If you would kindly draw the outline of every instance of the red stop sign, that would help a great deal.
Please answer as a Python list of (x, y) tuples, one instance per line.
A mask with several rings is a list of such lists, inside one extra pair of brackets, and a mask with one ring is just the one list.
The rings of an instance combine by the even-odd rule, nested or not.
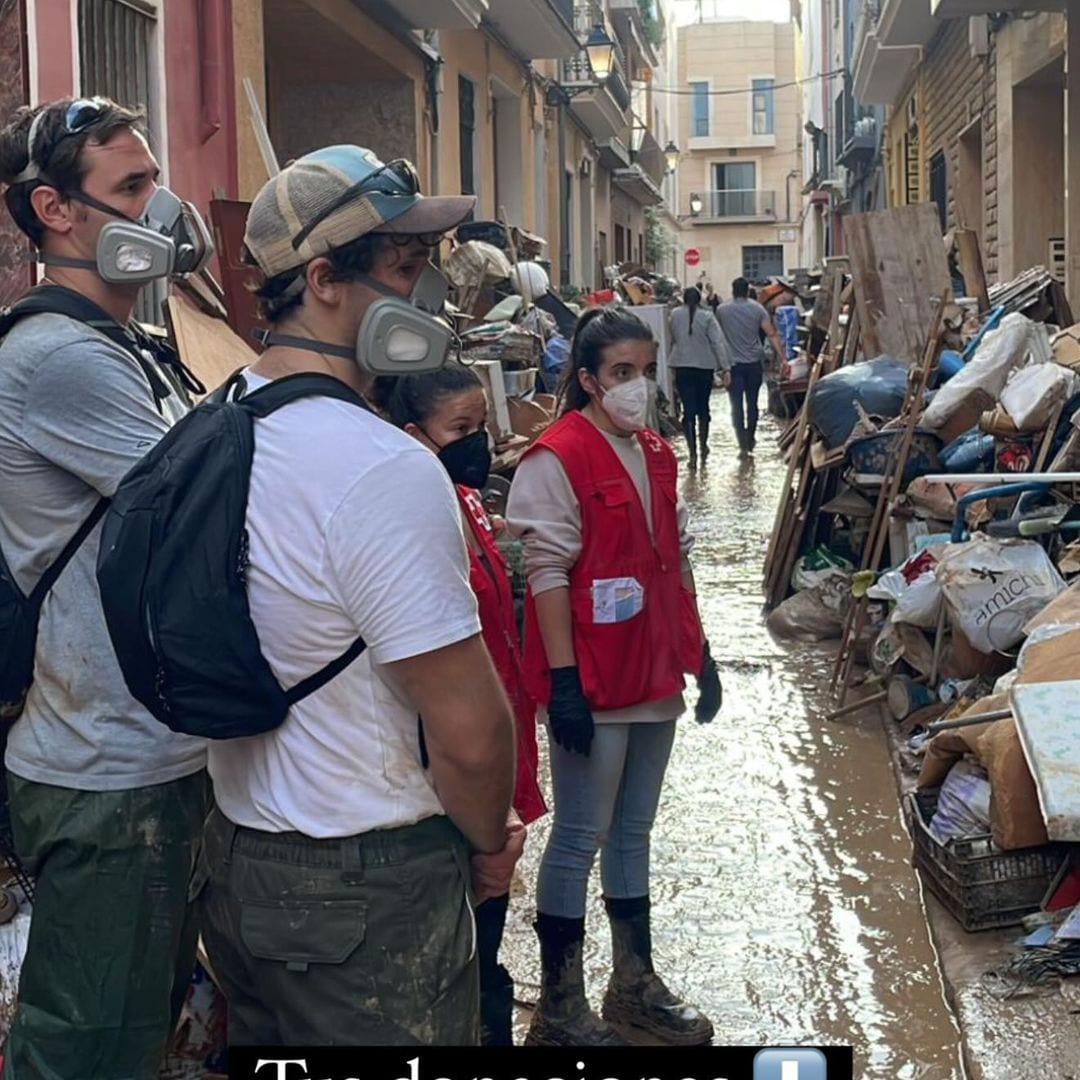
[(685, 253), (685, 261), (688, 266), (695, 266), (699, 264), (701, 260), (701, 254), (698, 248), (688, 248)]

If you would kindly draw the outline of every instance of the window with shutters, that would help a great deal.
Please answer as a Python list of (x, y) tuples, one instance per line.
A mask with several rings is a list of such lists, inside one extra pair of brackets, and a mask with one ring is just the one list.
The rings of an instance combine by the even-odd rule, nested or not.
[(476, 194), (475, 158), (476, 148), (476, 128), (475, 83), (463, 76), (458, 77), (459, 100), (460, 185), (462, 194)]
[(709, 82), (700, 81), (690, 83), (692, 94), (692, 133), (696, 138), (710, 135), (709, 94)]
[[(78, 0), (78, 34), (81, 96), (107, 96), (119, 104), (144, 112), (147, 138), (153, 152), (159, 156), (156, 112), (159, 78), (154, 40), (157, 10), (154, 4), (140, 0)], [(161, 324), (161, 307), (166, 295), (165, 282), (155, 282), (142, 289), (134, 314), (138, 321)]]
[(156, 55), (152, 46), (157, 12), (154, 5), (133, 0), (78, 0), (79, 24), (80, 91), (83, 96), (105, 95), (125, 106), (141, 109), (146, 114), (150, 144), (154, 148), (155, 109), (157, 92)]
[(775, 79), (770, 78), (752, 80), (752, 135), (771, 135), (775, 133), (774, 96)]

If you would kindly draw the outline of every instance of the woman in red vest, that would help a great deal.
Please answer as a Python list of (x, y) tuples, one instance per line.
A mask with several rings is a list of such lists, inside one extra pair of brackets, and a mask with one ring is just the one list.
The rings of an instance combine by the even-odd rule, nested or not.
[[(508, 517), (512, 531), (524, 540), (529, 579), (525, 649), (530, 689), (548, 712), (555, 820), (538, 879), (536, 929), (541, 946), (542, 990), (526, 1042), (536, 1045), (613, 1045), (623, 1041), (610, 1023), (633, 1024), (670, 1043), (693, 1045), (710, 1041), (714, 1030), (708, 1019), (669, 990), (652, 968), (649, 889), (649, 838), (683, 700), (684, 672), (700, 676), (699, 721), (711, 720), (720, 707), (720, 682), (702, 635), (688, 555), (691, 544), (673, 450), (645, 424), (655, 402), (656, 344), (648, 327), (627, 310), (596, 309), (579, 319), (564, 383), (562, 413), (521, 462), (511, 490)], [(614, 963), (601, 1018), (591, 1011), (585, 992), (582, 966), (587, 882), (598, 849), (605, 903), (611, 927)]]
[(524, 841), (524, 827), (547, 812), (537, 778), (536, 705), (525, 687), (513, 595), (507, 566), (497, 542), (496, 527), (484, 508), (479, 491), (487, 481), (491, 463), (486, 426), (488, 408), (484, 391), (476, 375), (466, 368), (450, 366), (434, 373), (397, 378), (388, 393), (384, 385), (379, 401), (390, 419), (437, 454), (454, 484), (460, 501), (473, 590), (477, 597), (483, 636), (517, 719), (517, 767), (513, 819), (508, 828), (520, 835), (520, 843), (510, 846), (514, 862), (487, 856), (474, 858), (474, 880), (479, 904), (476, 910), (481, 993), (481, 1026), (484, 1045), (512, 1045), (513, 983), (505, 967), (498, 963), (498, 953), (507, 914), (509, 878)]

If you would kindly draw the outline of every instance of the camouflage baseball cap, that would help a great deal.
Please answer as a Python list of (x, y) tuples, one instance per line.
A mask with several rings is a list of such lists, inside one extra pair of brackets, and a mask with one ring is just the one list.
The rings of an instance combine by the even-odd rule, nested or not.
[(371, 150), (351, 145), (338, 145), (311, 152), (288, 165), (260, 189), (249, 210), (244, 241), (249, 254), (268, 279), (297, 268), (370, 232), (437, 236), (455, 227), (467, 218), (477, 203), (474, 196), (424, 197), (419, 192), (419, 180), (411, 164), (401, 159), (383, 164)]

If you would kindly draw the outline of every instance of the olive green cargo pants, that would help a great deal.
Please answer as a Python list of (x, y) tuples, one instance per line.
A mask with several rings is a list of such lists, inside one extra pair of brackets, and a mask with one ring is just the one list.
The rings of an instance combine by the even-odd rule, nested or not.
[(446, 817), (433, 817), (411, 826), (370, 832), (344, 839), (313, 839), (294, 832), (277, 834), (235, 826), (216, 808), (210, 815), (205, 841), (210, 879), (201, 892), (200, 915), (203, 939), (214, 975), (228, 1000), (229, 1045), (477, 1045), (479, 1030), (479, 997), (474, 922), (468, 892), (468, 850), (462, 835)]
[(203, 771), (178, 781), (133, 790), (100, 792), (67, 789), (7, 776), (15, 848), (36, 884), (27, 955), (21, 970), (17, 1010), (4, 1052), (4, 1080), (152, 1080), (156, 1075), (192, 977), (197, 934), (189, 892), (200, 845), (208, 798), (208, 779)]

